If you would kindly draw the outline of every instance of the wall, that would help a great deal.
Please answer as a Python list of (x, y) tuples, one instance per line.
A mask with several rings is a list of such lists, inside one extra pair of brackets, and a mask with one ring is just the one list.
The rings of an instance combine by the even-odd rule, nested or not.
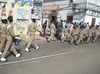
[(85, 22), (89, 22), (90, 25), (92, 21), (92, 18), (96, 18), (96, 23), (94, 24), (98, 25), (100, 21), (100, 18), (99, 17), (95, 17), (86, 15), (85, 18)]
[[(59, 8), (65, 8), (66, 6), (66, 9), (69, 5), (67, 4), (69, 4), (69, 0), (64, 0), (66, 1), (61, 0), (63, 1), (52, 2), (48, 2), (43, 4), (43, 6), (57, 4), (55, 5), (59, 5)], [(62, 20), (66, 20), (67, 14), (67, 13), (69, 10), (62, 9), (64, 10), (59, 10), (58, 13), (58, 21), (62, 19)], [(48, 19), (45, 19), (47, 18), (43, 19), (43, 22)], [(61, 17), (61, 18), (60, 19), (60, 17)]]
[(100, 18), (96, 18), (96, 25), (99, 25), (100, 21)]
[[(73, 0), (75, 4), (76, 3), (86, 3), (88, 1), (86, 0)], [(92, 0), (90, 0), (90, 1), (91, 1)]]
[(78, 23), (84, 21), (84, 17), (85, 18), (84, 16), (81, 20), (74, 20), (73, 18), (73, 22), (77, 22)]
[(87, 0), (87, 2), (95, 4), (96, 2), (96, 0)]
[(59, 19), (66, 20), (67, 16), (67, 14), (69, 10), (61, 10), (63, 11), (59, 11), (59, 15), (57, 15), (62, 17)]
[(86, 15), (85, 17), (85, 21), (83, 22), (87, 22), (85, 23), (89, 22), (90, 26), (92, 21), (92, 16), (90, 16)]
[(97, 5), (99, 5), (100, 7), (100, 0), (95, 0)]
[(95, 4), (100, 6), (100, 0), (87, 0), (87, 2)]

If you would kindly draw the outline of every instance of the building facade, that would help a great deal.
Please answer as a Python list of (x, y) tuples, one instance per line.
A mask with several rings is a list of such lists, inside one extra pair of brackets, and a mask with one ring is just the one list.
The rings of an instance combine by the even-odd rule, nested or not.
[[(48, 10), (43, 10), (43, 16), (46, 16), (42, 18), (44, 19), (42, 20), (46, 20), (50, 19), (49, 21), (51, 20), (50, 18), (53, 18), (55, 16), (56, 20), (55, 21), (62, 19), (63, 20), (68, 20), (70, 22), (81, 22), (83, 21), (87, 23), (88, 21), (91, 26), (91, 24), (95, 25), (99, 25), (100, 19), (100, 0), (73, 0), (73, 2), (71, 5), (69, 0), (54, 0), (56, 1), (52, 0), (48, 1), (50, 0), (44, 0), (43, 9), (45, 6), (49, 6), (50, 7), (46, 9)], [(58, 8), (53, 9), (53, 6), (58, 6)], [(51, 13), (51, 17), (49, 18), (48, 18), (48, 14), (49, 16)], [(56, 11), (56, 13), (54, 14), (53, 10), (54, 11)], [(48, 9), (51, 7), (51, 10)]]

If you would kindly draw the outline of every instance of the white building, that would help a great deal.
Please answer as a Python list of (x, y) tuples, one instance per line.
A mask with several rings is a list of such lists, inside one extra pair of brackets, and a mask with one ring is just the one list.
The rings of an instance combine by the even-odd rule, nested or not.
[[(44, 18), (43, 16), (44, 20), (48, 19), (50, 18), (46, 17), (51, 14), (51, 16), (54, 16), (52, 18), (57, 15), (57, 17), (55, 20), (60, 20), (61, 19), (66, 20), (66, 18), (69, 22), (73, 22), (71, 21), (75, 22), (79, 22), (84, 21), (85, 22), (89, 22), (89, 24), (93, 24), (93, 25), (97, 24), (98, 25), (100, 21), (100, 0), (74, 0), (73, 5), (69, 6), (70, 3), (69, 0), (44, 0), (43, 8), (45, 9), (43, 9), (44, 13), (43, 11), (44, 15)], [(57, 11), (57, 14), (54, 14), (53, 10), (54, 11)], [(56, 5), (55, 10), (53, 6)], [(44, 8), (45, 6), (49, 6), (46, 8)], [(47, 13), (49, 15), (46, 16)], [(53, 12), (53, 14), (51, 13), (52, 12)], [(57, 7), (58, 5), (58, 9)]]

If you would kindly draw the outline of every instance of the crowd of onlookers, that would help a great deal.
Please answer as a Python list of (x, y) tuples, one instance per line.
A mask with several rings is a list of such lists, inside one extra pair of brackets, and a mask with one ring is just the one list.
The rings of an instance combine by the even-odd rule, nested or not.
[[(93, 36), (95, 32), (94, 32), (96, 28), (97, 30), (97, 27), (100, 28), (99, 25), (92, 25), (94, 24), (90, 25), (87, 21), (87, 23), (84, 23), (83, 21), (79, 23), (76, 22), (72, 23), (71, 23), (66, 20), (61, 20), (58, 22), (57, 20), (57, 23), (54, 23), (52, 20), (49, 25), (47, 20), (43, 23), (42, 27), (44, 31), (44, 37), (46, 37), (48, 42), (50, 42), (52, 40), (56, 41), (54, 40), (58, 39), (62, 41), (60, 42), (63, 42), (69, 38), (67, 37), (73, 37), (72, 34), (74, 30), (77, 30), (74, 28), (78, 28), (78, 31), (74, 31), (78, 34), (77, 38), (79, 38), (80, 33), (81, 34), (84, 36), (86, 32), (87, 35), (88, 37), (89, 35), (91, 28), (93, 28)], [(83, 34), (82, 34), (83, 30), (85, 33)], [(86, 28), (86, 31), (85, 30)]]

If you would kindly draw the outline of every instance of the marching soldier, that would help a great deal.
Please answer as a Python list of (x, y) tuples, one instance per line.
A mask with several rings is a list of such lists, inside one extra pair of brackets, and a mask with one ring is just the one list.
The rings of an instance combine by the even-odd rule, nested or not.
[(0, 55), (3, 53), (1, 52), (4, 45), (5, 45), (6, 39), (6, 27), (7, 21), (6, 20), (7, 18), (5, 12), (2, 12), (1, 15), (1, 21), (2, 23), (0, 25), (0, 32), (1, 36), (0, 34), (1, 39), (0, 42), (1, 40), (0, 49)]
[(55, 36), (56, 30), (54, 23), (52, 22), (50, 25), (50, 36), (47, 41), (48, 42), (52, 41), (51, 40), (55, 41), (56, 40)]
[(8, 21), (6, 20), (4, 21), (9, 22), (6, 27), (6, 43), (5, 48), (1, 56), (1, 60), (0, 58), (1, 61), (6, 61), (6, 58), (5, 58), (8, 51), (10, 48), (10, 52), (11, 50), (16, 56), (18, 58), (22, 55), (18, 53), (15, 46), (13, 44), (13, 38), (15, 37), (19, 37), (15, 35), (13, 29), (13, 27), (11, 25), (10, 17), (8, 17)]
[(91, 39), (92, 41), (92, 37), (94, 32), (94, 27), (90, 26), (89, 30), (88, 31), (88, 37), (86, 43), (89, 43), (91, 41), (92, 43)]
[(100, 30), (98, 25), (97, 25), (94, 31), (94, 35), (95, 35), (93, 42), (97, 42), (96, 41), (98, 38), (100, 34)]
[(79, 33), (79, 38), (77, 42), (76, 43), (77, 46), (82, 40), (82, 44), (83, 42), (83, 38), (84, 40), (86, 36), (87, 38), (88, 30), (87, 26), (83, 26), (85, 27), (83, 29), (82, 27)]
[(56, 35), (57, 39), (61, 40), (59, 39), (61, 39), (62, 29), (62, 23), (60, 22), (58, 22), (57, 27)]
[(37, 31), (43, 33), (39, 30), (38, 29), (36, 25), (36, 19), (34, 17), (32, 20), (32, 23), (30, 24), (28, 28), (28, 32), (26, 33), (28, 33), (30, 38), (26, 46), (25, 52), (26, 51), (27, 52), (31, 51), (29, 49), (31, 45), (35, 45), (35, 48), (38, 50), (40, 47), (36, 44), (35, 39), (35, 32)]
[(62, 35), (61, 39), (62, 41), (61, 40), (62, 43), (66, 40), (68, 36), (68, 32), (67, 28), (64, 28), (62, 31)]
[(79, 37), (76, 43), (77, 46), (82, 40), (83, 43), (84, 34), (84, 30), (82, 29), (84, 28), (80, 29), (79, 33)]
[(71, 35), (72, 35), (72, 39), (70, 43), (72, 44), (74, 41), (76, 42), (78, 38), (79, 33), (79, 29), (78, 26), (74, 25)]
[(71, 22), (69, 31), (69, 35), (70, 37), (73, 27), (73, 23), (72, 24)]
[(88, 31), (89, 29), (87, 25), (83, 27), (85, 28), (83, 29), (84, 31), (84, 37), (86, 37), (88, 35)]
[(6, 29), (7, 23), (6, 22), (1, 24), (0, 23), (0, 27), (1, 35), (0, 36), (2, 40), (1, 39), (0, 48), (0, 56), (2, 54), (2, 50), (4, 45), (5, 45), (6, 39)]

